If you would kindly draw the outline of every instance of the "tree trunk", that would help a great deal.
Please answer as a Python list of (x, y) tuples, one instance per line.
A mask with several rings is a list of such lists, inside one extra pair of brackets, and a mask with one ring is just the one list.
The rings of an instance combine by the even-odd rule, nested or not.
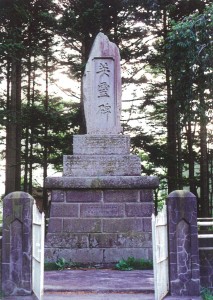
[(205, 90), (204, 77), (204, 73), (201, 66), (200, 65), (199, 76), (200, 74), (199, 87), (199, 91), (200, 107), (199, 112), (200, 110), (200, 154), (201, 152), (200, 161), (200, 213), (202, 217), (208, 217), (209, 215), (209, 190), (208, 185), (209, 181), (208, 170), (208, 165), (207, 144), (207, 124), (206, 107), (204, 95)]
[[(24, 160), (25, 158), (24, 167), (24, 191), (29, 192), (31, 195), (31, 191), (29, 191), (28, 175), (29, 169), (29, 126), (28, 122), (27, 122), (25, 130), (25, 151)], [(28, 69), (28, 75), (27, 94), (27, 107), (30, 108), (30, 102), (31, 84), (31, 58), (29, 54), (27, 67)]]
[[(166, 63), (165, 66), (166, 79), (167, 99), (167, 139), (168, 161), (168, 171), (167, 175), (168, 179), (168, 194), (176, 189), (177, 189), (177, 144), (176, 139), (177, 141), (176, 132), (176, 106), (175, 97), (172, 96), (171, 82), (170, 77), (170, 72), (169, 68)], [(164, 11), (163, 16), (164, 35), (164, 39), (166, 39), (167, 35), (167, 20), (166, 11)]]
[[(45, 178), (47, 177), (48, 157), (48, 121), (45, 117), (44, 130), (44, 139), (43, 164), (43, 209), (46, 213), (47, 212), (48, 206), (48, 197), (47, 192), (45, 188)], [(49, 92), (48, 94), (49, 82), (49, 74), (48, 55), (48, 49), (49, 51), (48, 44), (48, 39), (46, 42), (46, 46), (45, 65), (45, 94), (44, 109), (47, 114), (48, 110), (49, 94)]]
[[(31, 122), (31, 131), (30, 142), (29, 165), (29, 193), (32, 194), (33, 186), (33, 153), (34, 135), (34, 122)], [(35, 96), (35, 60), (34, 63), (33, 70), (32, 87), (32, 98), (31, 96), (32, 102), (31, 100), (32, 107), (34, 106)]]
[(200, 134), (200, 150), (201, 154), (200, 161), (200, 199), (201, 197), (200, 206), (200, 213), (202, 217), (208, 217), (209, 215), (209, 194), (208, 183), (209, 179), (208, 172), (208, 166), (207, 145), (207, 138), (206, 119), (205, 112), (201, 113)]
[(191, 192), (198, 198), (197, 190), (196, 188), (195, 173), (194, 175), (195, 167), (195, 156), (193, 148), (193, 142), (194, 140), (193, 135), (194, 135), (192, 131), (191, 121), (188, 121), (188, 125), (186, 131), (187, 140), (188, 154), (189, 173), (189, 182), (190, 192)]
[(5, 194), (19, 190), (20, 190), (21, 178), (21, 126), (20, 122), (21, 106), (21, 60), (16, 58), (12, 58), (11, 73), (11, 94), (8, 100), (7, 106), (8, 114), (6, 130), (6, 177)]
[(182, 143), (181, 134), (181, 130), (179, 122), (178, 123), (177, 128), (178, 126), (177, 133), (177, 188), (181, 190), (183, 189), (183, 171), (182, 154)]

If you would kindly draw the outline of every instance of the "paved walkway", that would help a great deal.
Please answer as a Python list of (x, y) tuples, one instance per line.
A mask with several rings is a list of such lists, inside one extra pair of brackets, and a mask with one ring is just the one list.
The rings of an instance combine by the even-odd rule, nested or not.
[[(154, 288), (153, 271), (140, 271), (136, 270), (132, 271), (118, 271), (107, 269), (100, 270), (90, 269), (83, 269), (79, 270), (51, 271), (45, 272), (45, 278), (44, 285), (45, 291), (43, 300), (62, 300), (66, 299), (75, 300), (154, 300)], [(5, 300), (36, 300), (36, 296), (28, 296), (22, 297), (12, 296), (8, 297), (4, 297)], [(198, 297), (166, 297), (166, 300), (198, 300)]]

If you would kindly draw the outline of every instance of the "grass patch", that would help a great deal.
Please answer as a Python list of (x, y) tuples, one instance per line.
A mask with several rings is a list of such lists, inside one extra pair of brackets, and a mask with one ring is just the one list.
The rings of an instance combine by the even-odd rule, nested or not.
[(74, 269), (87, 268), (91, 268), (91, 266), (87, 265), (83, 265), (83, 264), (71, 261), (67, 261), (63, 258), (59, 258), (56, 262), (45, 262), (44, 265), (44, 270), (47, 271), (59, 270)]
[(202, 299), (205, 300), (213, 300), (213, 291), (209, 290), (211, 289), (206, 288), (202, 288), (201, 293)]
[[(83, 269), (87, 268), (91, 269), (92, 268), (99, 269), (102, 267), (98, 265), (84, 264), (80, 263), (71, 261), (68, 261), (63, 258), (59, 258), (56, 262), (45, 262), (44, 266), (44, 270), (47, 271), (59, 270), (74, 269)], [(154, 269), (153, 268), (153, 264), (151, 260), (140, 259), (136, 259), (133, 257), (128, 257), (128, 259), (126, 260), (122, 259), (115, 265), (114, 269), (125, 271), (136, 270)]]
[(58, 268), (55, 262), (45, 262), (44, 265), (44, 269), (45, 271), (49, 271), (58, 270)]
[(140, 259), (136, 259), (133, 257), (128, 257), (125, 261), (125, 259), (120, 260), (115, 266), (115, 269), (125, 271), (138, 270), (153, 269), (153, 264), (151, 260)]

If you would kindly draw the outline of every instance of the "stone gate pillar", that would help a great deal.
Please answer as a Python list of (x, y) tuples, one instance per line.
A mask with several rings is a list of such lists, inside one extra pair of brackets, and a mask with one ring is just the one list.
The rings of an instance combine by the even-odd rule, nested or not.
[(28, 295), (32, 294), (32, 211), (34, 200), (29, 194), (22, 192), (13, 192), (6, 196), (3, 201), (3, 221), (2, 244), (2, 289), (5, 296), (11, 295), (15, 296)]
[(199, 260), (198, 239), (197, 216), (197, 201), (195, 196), (191, 192), (178, 190), (169, 194), (167, 201), (168, 213), (168, 233), (169, 255), (169, 267), (170, 289), (171, 296), (200, 296), (200, 281)]

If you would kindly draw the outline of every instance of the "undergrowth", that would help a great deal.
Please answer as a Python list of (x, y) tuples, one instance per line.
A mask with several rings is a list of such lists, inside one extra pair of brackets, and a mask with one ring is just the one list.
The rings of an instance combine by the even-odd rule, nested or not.
[[(114, 269), (119, 270), (128, 271), (132, 270), (136, 270), (153, 269), (153, 264), (151, 260), (139, 259), (137, 259), (133, 257), (129, 257), (125, 260), (126, 259), (121, 259), (114, 267)], [(55, 262), (45, 262), (44, 267), (45, 271), (60, 270), (71, 269), (92, 268), (102, 268), (98, 265), (95, 265), (78, 263), (71, 261), (73, 260), (67, 261), (64, 257), (60, 258)]]
[(81, 266), (81, 264), (73, 262), (74, 261), (67, 261), (63, 258), (59, 258), (56, 262), (46, 262), (44, 265), (44, 267), (45, 271), (58, 270), (73, 269), (80, 268)]
[(202, 299), (205, 300), (213, 300), (213, 291), (209, 290), (211, 289), (206, 288), (202, 288), (201, 293)]
[(139, 259), (137, 259), (133, 257), (128, 257), (125, 261), (125, 259), (120, 260), (115, 266), (115, 269), (120, 270), (126, 271), (137, 270), (151, 269), (153, 268), (153, 264), (151, 260)]

